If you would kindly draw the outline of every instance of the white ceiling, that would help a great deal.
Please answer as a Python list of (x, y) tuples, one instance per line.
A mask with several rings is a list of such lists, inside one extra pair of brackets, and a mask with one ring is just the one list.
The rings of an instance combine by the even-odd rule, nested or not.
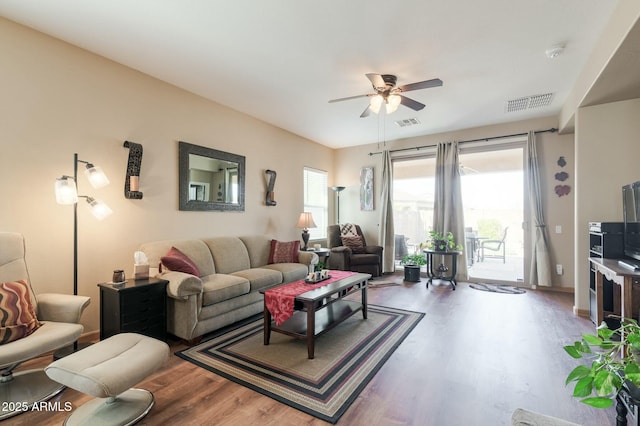
[[(297, 0), (106, 0), (0, 0), (0, 16), (36, 29), (140, 71), (330, 147), (343, 147), (416, 136), (558, 114), (578, 75), (618, 0), (407, 0), (399, 2), (375, 0), (327, 0), (320, 2)], [(329, 104), (327, 100), (373, 92), (365, 73), (397, 74), (399, 85), (435, 78), (443, 79), (444, 86), (404, 94), (428, 106), (419, 113), (402, 106), (393, 115), (358, 118), (369, 102), (367, 98)], [(505, 113), (505, 102), (514, 98), (554, 92), (552, 105), (519, 112)], [(547, 59), (545, 49), (560, 43), (567, 45), (564, 53), (555, 59)], [(416, 117), (422, 124), (401, 129), (393, 121)]]

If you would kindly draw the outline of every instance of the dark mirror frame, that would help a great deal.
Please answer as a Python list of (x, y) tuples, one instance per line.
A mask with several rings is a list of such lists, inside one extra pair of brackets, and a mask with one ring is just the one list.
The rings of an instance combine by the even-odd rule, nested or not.
[[(184, 211), (244, 211), (245, 207), (245, 157), (240, 155), (233, 154), (217, 150), (180, 141), (179, 144), (179, 210)], [(235, 163), (238, 163), (238, 203), (213, 202), (189, 200), (189, 183), (190, 179), (189, 156), (191, 154), (202, 156)]]

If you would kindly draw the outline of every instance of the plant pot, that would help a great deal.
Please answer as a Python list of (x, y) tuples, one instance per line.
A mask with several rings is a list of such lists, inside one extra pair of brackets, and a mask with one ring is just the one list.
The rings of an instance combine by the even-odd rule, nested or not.
[(405, 265), (404, 268), (404, 279), (405, 281), (414, 282), (419, 282), (420, 280), (420, 273), (421, 267), (417, 265)]
[(447, 241), (443, 240), (434, 240), (433, 243), (434, 251), (446, 252), (448, 246)]

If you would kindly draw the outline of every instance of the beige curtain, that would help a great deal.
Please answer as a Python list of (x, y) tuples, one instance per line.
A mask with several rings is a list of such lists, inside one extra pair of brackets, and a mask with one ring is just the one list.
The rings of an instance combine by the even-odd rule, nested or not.
[(393, 211), (392, 198), (393, 170), (389, 151), (385, 150), (382, 154), (382, 176), (380, 209), (381, 213), (379, 231), (379, 240), (380, 244), (383, 248), (383, 252), (382, 273), (393, 273), (395, 270), (395, 260)]
[[(433, 224), (433, 230), (446, 234), (452, 232), (457, 243), (464, 246), (465, 241), (464, 226), (464, 220), (459, 163), (458, 143), (453, 141), (448, 143), (439, 143), (437, 147), (435, 182), (434, 215)], [(457, 279), (464, 280), (468, 279), (465, 257), (463, 253), (457, 260)]]
[(530, 285), (552, 286), (551, 275), (551, 269), (548, 245), (547, 228), (544, 219), (542, 197), (542, 190), (540, 181), (535, 132), (529, 131), (526, 149), (526, 159), (525, 174), (528, 187), (532, 226), (530, 230), (531, 234), (532, 247), (531, 252)]

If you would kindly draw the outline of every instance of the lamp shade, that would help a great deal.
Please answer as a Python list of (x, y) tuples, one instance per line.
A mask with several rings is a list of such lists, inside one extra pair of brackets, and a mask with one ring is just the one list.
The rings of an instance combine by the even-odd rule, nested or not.
[(109, 184), (109, 180), (108, 179), (100, 167), (95, 166), (89, 162), (86, 167), (85, 174), (87, 178), (91, 184), (94, 188), (100, 188), (105, 186)]
[(111, 215), (113, 212), (105, 203), (100, 200), (97, 200), (91, 197), (86, 197), (86, 202), (90, 205), (90, 209), (93, 216), (97, 218), (98, 220), (102, 220), (107, 217)]
[(298, 221), (296, 225), (297, 228), (307, 229), (310, 228), (316, 228), (317, 226), (314, 221), (312, 215), (312, 213), (308, 212), (304, 212), (300, 214)]
[(391, 114), (397, 110), (401, 102), (401, 100), (400, 96), (396, 95), (389, 95), (386, 100), (386, 110), (387, 114)]
[(370, 98), (370, 108), (374, 113), (378, 114), (380, 110), (382, 104), (384, 100), (382, 96), (380, 95), (375, 95)]
[(67, 176), (63, 176), (55, 181), (55, 187), (56, 203), (61, 204), (68, 205), (76, 203), (78, 199), (77, 190), (75, 182), (73, 178)]

